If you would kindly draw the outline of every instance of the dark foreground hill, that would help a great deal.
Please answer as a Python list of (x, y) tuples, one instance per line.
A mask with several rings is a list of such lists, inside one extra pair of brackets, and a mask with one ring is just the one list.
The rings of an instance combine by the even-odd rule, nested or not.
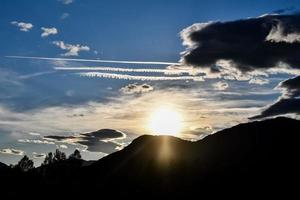
[[(42, 192), (50, 195), (56, 190), (69, 197), (88, 196), (98, 195), (115, 197), (122, 196), (138, 196), (142, 197), (157, 196), (177, 197), (184, 196), (198, 196), (205, 193), (212, 195), (223, 195), (225, 191), (229, 193), (236, 193), (243, 192), (243, 196), (262, 193), (274, 196), (278, 193), (289, 195), (298, 191), (299, 162), (299, 147), (300, 121), (281, 117), (262, 121), (243, 124), (221, 131), (196, 142), (191, 142), (168, 136), (142, 136), (136, 139), (128, 146), (122, 150), (105, 157), (93, 163), (87, 163), (82, 160), (68, 160), (50, 165), (41, 167), (25, 172), (19, 172), (0, 165), (0, 172), (6, 176), (1, 177), (2, 193), (7, 192), (11, 189), (15, 191), (25, 190), (37, 193)], [(23, 193), (13, 193), (18, 196)]]

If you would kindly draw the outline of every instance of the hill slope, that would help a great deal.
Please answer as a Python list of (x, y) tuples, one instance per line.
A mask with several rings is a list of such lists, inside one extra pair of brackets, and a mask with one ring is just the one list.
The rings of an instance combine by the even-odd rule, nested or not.
[(128, 146), (122, 150), (105, 157), (87, 166), (83, 165), (82, 161), (74, 162), (66, 161), (58, 165), (35, 169), (29, 172), (12, 176), (9, 180), (17, 188), (27, 186), (36, 186), (40, 191), (51, 186), (66, 188), (79, 188), (85, 195), (87, 191), (96, 191), (104, 195), (122, 196), (143, 195), (165, 195), (172, 196), (197, 194), (199, 190), (204, 191), (218, 190), (255, 192), (262, 191), (267, 192), (270, 186), (273, 194), (277, 191), (292, 191), (295, 186), (291, 180), (298, 176), (298, 170), (299, 150), (298, 146), (300, 130), (300, 121), (281, 117), (262, 121), (243, 124), (221, 131), (196, 142), (191, 142), (168, 136), (142, 136), (136, 139)]

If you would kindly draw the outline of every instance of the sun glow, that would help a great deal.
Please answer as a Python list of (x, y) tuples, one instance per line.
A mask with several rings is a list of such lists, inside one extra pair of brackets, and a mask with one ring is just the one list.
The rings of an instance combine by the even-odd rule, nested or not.
[(149, 129), (153, 134), (166, 135), (170, 135), (177, 136), (180, 132), (182, 128), (183, 124), (182, 123), (183, 119), (179, 112), (178, 112), (174, 109), (167, 107), (161, 107), (152, 113), (149, 119), (149, 121), (148, 125)]

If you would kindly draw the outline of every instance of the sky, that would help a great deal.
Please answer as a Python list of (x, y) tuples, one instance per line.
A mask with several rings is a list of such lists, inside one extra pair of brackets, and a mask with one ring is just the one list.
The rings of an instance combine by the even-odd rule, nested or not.
[[(84, 159), (97, 159), (123, 148), (135, 138), (144, 134), (165, 134), (160, 132), (172, 127), (175, 136), (190, 140), (198, 140), (219, 130), (254, 119), (259, 119), (283, 114), (298, 118), (297, 113), (292, 105), (298, 105), (299, 88), (298, 79), (300, 62), (294, 52), (299, 52), (299, 9), (300, 1), (294, 0), (265, 1), (261, 0), (242, 1), (232, 0), (225, 1), (217, 0), (177, 0), (153, 1), (133, 0), (124, 1), (110, 0), (50, 0), (40, 1), (0, 0), (0, 162), (14, 164), (25, 154), (34, 160), (36, 164), (41, 164), (46, 153), (57, 148), (69, 154), (76, 149), (80, 149)], [(101, 137), (85, 134), (102, 129), (107, 129)], [(263, 50), (256, 50), (257, 45)], [(161, 127), (168, 123), (169, 127)]]

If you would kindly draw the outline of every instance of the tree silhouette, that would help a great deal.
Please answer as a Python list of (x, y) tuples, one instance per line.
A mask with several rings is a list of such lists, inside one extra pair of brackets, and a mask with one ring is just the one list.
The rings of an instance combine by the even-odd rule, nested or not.
[(14, 167), (23, 171), (27, 171), (34, 168), (34, 163), (33, 161), (29, 159), (29, 157), (25, 155), (18, 163), (18, 164)]
[(73, 152), (75, 153), (72, 153), (69, 157), (69, 159), (81, 159), (82, 157), (79, 150), (77, 149)]
[(48, 155), (47, 154), (42, 164), (43, 165), (47, 165), (53, 163), (54, 159), (53, 161), (53, 153), (51, 152), (49, 152)]
[(66, 155), (63, 151), (62, 153), (59, 149), (56, 149), (56, 152), (54, 154), (54, 162), (59, 162), (65, 160), (66, 160)]

